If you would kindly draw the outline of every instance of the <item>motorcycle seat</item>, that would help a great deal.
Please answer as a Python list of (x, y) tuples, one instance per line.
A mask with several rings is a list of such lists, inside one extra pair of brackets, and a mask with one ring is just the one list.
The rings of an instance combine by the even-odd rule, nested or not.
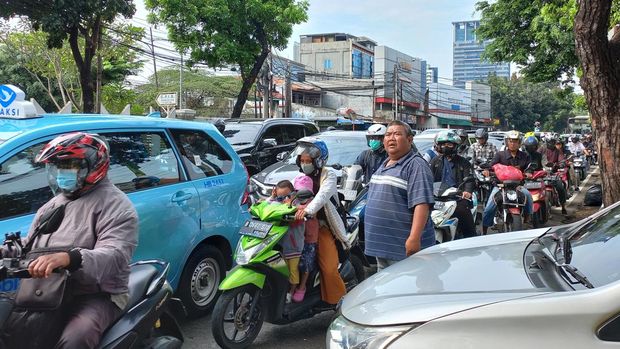
[(151, 282), (159, 273), (158, 269), (153, 265), (145, 264), (131, 266), (131, 272), (130, 272), (128, 285), (129, 289), (129, 299), (127, 309), (131, 308), (140, 302), (144, 297)]

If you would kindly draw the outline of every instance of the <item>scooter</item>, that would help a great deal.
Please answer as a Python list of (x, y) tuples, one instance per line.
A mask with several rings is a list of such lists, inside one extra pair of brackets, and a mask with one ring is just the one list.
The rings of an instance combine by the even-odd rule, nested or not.
[[(462, 195), (461, 187), (465, 182), (475, 180), (471, 177), (466, 177), (464, 182), (459, 188), (451, 187), (442, 190), (441, 183), (434, 183), (434, 196), (435, 202), (433, 210), (431, 212), (431, 219), (434, 225), (436, 241), (437, 244), (454, 240), (456, 239), (457, 235), (458, 218), (452, 217), (456, 209), (458, 201), (463, 200)], [(475, 220), (477, 211), (478, 201), (476, 193), (472, 193), (471, 200), (472, 204), (471, 212)]]
[(544, 179), (547, 175), (547, 171), (543, 170), (533, 172), (532, 177), (525, 179), (524, 187), (531, 193), (533, 200), (532, 223), (534, 228), (538, 228), (544, 225), (549, 220), (550, 206), (550, 202), (547, 189), (547, 186)]
[(575, 171), (576, 175), (578, 175), (580, 180), (581, 181), (585, 180), (586, 176), (589, 171), (589, 167), (590, 163), (589, 162), (586, 158), (583, 153), (579, 151), (576, 155), (573, 160), (573, 167)]
[[(264, 321), (275, 324), (286, 324), (310, 317), (333, 308), (325, 307), (321, 300), (320, 289), (320, 277), (318, 269), (311, 273), (306, 286), (305, 299), (300, 303), (286, 304), (286, 295), (289, 290), (289, 271), (281, 253), (278, 249), (278, 243), (287, 233), (297, 208), (287, 204), (276, 204), (260, 203), (250, 207), (250, 212), (253, 217), (240, 231), (241, 237), (235, 253), (237, 266), (233, 268), (221, 283), (219, 288), (222, 292), (212, 313), (212, 333), (217, 343), (224, 348), (245, 348), (251, 345), (259, 333)], [(363, 266), (353, 256), (357, 254), (354, 250), (359, 248), (356, 243), (356, 229), (348, 231), (349, 239), (354, 243), (349, 251), (340, 248), (339, 255), (340, 264), (338, 269), (348, 291), (362, 281), (359, 275), (364, 275)], [(309, 194), (299, 191), (296, 197), (301, 198)]]
[[(183, 343), (183, 335), (174, 315), (179, 316), (185, 316), (185, 310), (180, 300), (172, 297), (174, 291), (166, 279), (169, 269), (169, 263), (156, 260), (134, 262), (130, 265), (131, 269), (129, 280), (129, 300), (124, 313), (104, 334), (98, 346), (101, 349), (129, 349), (137, 348), (172, 349), (181, 348)], [(0, 281), (11, 278), (22, 279), (31, 277), (28, 271), (29, 261), (20, 257), (1, 259), (0, 272)], [(14, 308), (13, 299), (4, 296), (0, 301), (0, 326), (4, 326)], [(22, 248), (19, 233), (6, 234), (5, 244), (18, 248)], [(54, 272), (62, 272), (61, 269)]]

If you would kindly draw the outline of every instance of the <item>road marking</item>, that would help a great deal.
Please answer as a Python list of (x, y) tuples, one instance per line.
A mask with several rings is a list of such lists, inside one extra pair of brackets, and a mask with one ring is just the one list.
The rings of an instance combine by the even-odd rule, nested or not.
[(588, 175), (581, 183), (581, 186), (579, 187), (580, 191), (578, 192), (574, 192), (573, 196), (569, 199), (566, 201), (567, 205), (571, 205), (575, 198), (579, 196), (579, 195), (583, 190), (584, 188), (591, 178), (592, 174), (600, 172), (599, 171), (600, 167), (596, 166)]

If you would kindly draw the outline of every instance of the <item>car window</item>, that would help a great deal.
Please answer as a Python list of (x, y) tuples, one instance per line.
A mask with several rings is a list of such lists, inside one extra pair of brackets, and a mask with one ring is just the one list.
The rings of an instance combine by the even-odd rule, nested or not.
[(255, 140), (262, 126), (263, 125), (258, 124), (242, 123), (227, 123), (224, 131), (223, 135), (231, 145), (246, 145), (254, 143)]
[(583, 227), (571, 238), (571, 243), (573, 250), (573, 257), (571, 263), (586, 276), (595, 287), (602, 286), (620, 280), (620, 258), (618, 258), (617, 252), (620, 248), (620, 206), (617, 206), (594, 220)]
[(305, 125), (305, 136), (310, 136), (315, 134), (318, 133), (316, 127), (309, 125)]
[[(342, 135), (336, 135), (338, 136), (319, 137), (326, 143), (329, 153), (327, 164), (329, 166), (336, 164), (339, 164), (343, 166), (348, 166), (353, 164), (353, 163), (362, 151), (368, 149), (365, 137), (349, 137)], [(290, 164), (295, 164), (297, 156), (300, 148), (296, 147), (290, 154), (286, 162)]]
[(40, 207), (54, 196), (48, 184), (47, 176), (44, 164), (36, 164), (34, 160), (40, 151), (47, 142), (43, 142), (27, 148), (11, 157), (0, 165), (0, 219), (9, 218), (22, 215), (35, 213)]
[(303, 125), (288, 125), (285, 129), (284, 140), (284, 144), (289, 144), (294, 143), (298, 140), (304, 137), (304, 129)]
[(113, 184), (126, 193), (158, 186), (179, 182), (181, 178), (177, 159), (164, 133), (160, 132), (134, 132), (130, 133), (101, 133), (105, 137), (110, 147), (110, 167), (108, 176)]
[(275, 139), (278, 145), (286, 144), (284, 137), (285, 132), (286, 134), (286, 129), (279, 125), (275, 125), (271, 126), (266, 130), (261, 138), (261, 140), (270, 139)]
[(215, 176), (231, 172), (232, 160), (228, 153), (214, 140), (203, 131), (187, 130), (172, 130), (173, 137), (176, 144), (180, 151), (183, 162), (188, 170), (189, 176), (192, 180)]

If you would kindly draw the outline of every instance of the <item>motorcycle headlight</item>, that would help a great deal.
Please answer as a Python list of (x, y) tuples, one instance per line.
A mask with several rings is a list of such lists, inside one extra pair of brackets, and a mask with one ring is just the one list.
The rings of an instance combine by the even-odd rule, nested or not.
[(381, 349), (385, 348), (404, 333), (418, 327), (420, 324), (407, 325), (403, 326), (375, 326), (369, 327), (361, 326), (352, 322), (342, 316), (338, 316), (331, 324), (328, 330), (326, 340), (326, 347), (330, 349), (368, 349), (372, 348)]
[(245, 265), (249, 263), (253, 258), (278, 237), (278, 234), (274, 234), (267, 237), (262, 241), (256, 245), (244, 249), (242, 242), (243, 242), (243, 237), (239, 242), (235, 254), (235, 260), (238, 265)]
[(507, 199), (511, 201), (516, 201), (517, 199), (517, 192), (515, 191), (507, 191), (506, 194)]

